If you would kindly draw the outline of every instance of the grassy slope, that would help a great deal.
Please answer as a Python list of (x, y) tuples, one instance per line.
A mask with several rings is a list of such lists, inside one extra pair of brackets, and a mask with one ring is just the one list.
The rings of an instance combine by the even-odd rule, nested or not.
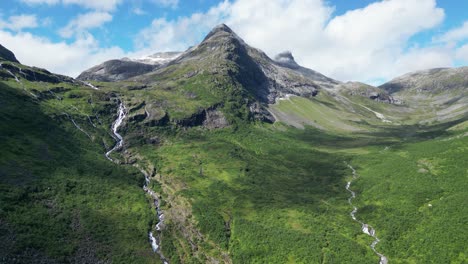
[[(47, 263), (76, 261), (95, 262), (102, 260), (112, 261), (116, 263), (158, 263), (147, 241), (147, 232), (153, 217), (141, 188), (143, 176), (131, 168), (116, 165), (105, 159), (103, 155), (104, 149), (100, 143), (103, 137), (111, 144), (112, 140), (107, 134), (111, 116), (101, 119), (102, 124), (93, 129), (85, 115), (91, 115), (92, 111), (105, 112), (107, 106), (103, 104), (95, 104), (88, 100), (90, 96), (98, 97), (103, 95), (82, 87), (73, 87), (66, 84), (51, 85), (43, 83), (30, 83), (23, 80), (24, 86), (14, 82), (0, 82), (0, 147), (1, 151), (0, 170), (0, 259), (8, 263), (14, 259), (22, 263), (42, 262)], [(47, 99), (36, 100), (23, 91), (23, 87), (28, 90), (36, 89), (35, 94), (58, 86), (64, 86), (70, 90), (56, 93), (64, 100), (58, 100), (54, 97)], [(76, 128), (63, 112), (67, 112), (77, 123), (91, 135), (92, 140)]]

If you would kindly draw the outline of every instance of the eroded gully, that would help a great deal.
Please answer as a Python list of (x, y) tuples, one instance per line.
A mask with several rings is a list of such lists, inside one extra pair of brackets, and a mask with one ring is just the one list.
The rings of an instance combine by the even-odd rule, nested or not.
[(376, 245), (380, 242), (379, 238), (377, 237), (375, 229), (373, 228), (369, 225), (357, 219), (356, 214), (358, 210), (358, 209), (352, 202), (353, 199), (356, 198), (356, 193), (350, 189), (351, 185), (358, 177), (358, 176), (355, 170), (351, 165), (347, 164), (347, 165), (352, 171), (352, 180), (348, 181), (345, 188), (352, 195), (348, 198), (348, 202), (353, 208), (353, 209), (350, 214), (350, 215), (352, 219), (360, 224), (362, 232), (374, 238), (374, 240), (371, 244), (370, 247), (377, 256), (379, 256), (380, 260), (379, 264), (387, 264), (388, 260), (386, 256), (379, 252), (375, 249)]
[[(164, 215), (161, 209), (158, 195), (149, 188), (148, 186), (150, 182), (150, 175), (144, 170), (140, 169), (140, 171), (145, 177), (145, 183), (143, 189), (146, 193), (150, 195), (156, 208), (156, 215), (158, 222), (155, 228), (157, 232), (150, 231), (148, 234), (149, 241), (154, 252), (158, 254), (161, 260), (165, 264), (169, 263), (162, 253), (160, 249), (161, 242), (161, 238), (160, 234), (162, 226), (164, 219)], [(126, 109), (124, 103), (120, 102), (118, 110), (118, 117), (113, 123), (111, 128), (116, 140), (115, 146), (105, 154), (106, 158), (113, 162), (118, 162), (110, 157), (111, 153), (121, 148), (122, 148), (124, 141), (123, 137), (118, 132), (119, 128), (126, 117)]]

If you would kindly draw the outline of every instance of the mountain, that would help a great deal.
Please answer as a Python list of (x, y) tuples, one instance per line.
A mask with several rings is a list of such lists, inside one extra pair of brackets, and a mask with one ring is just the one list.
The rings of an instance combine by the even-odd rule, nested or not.
[(461, 67), (459, 68), (439, 68), (431, 69), (409, 73), (394, 79), (380, 86), (383, 89), (393, 94), (400, 92), (410, 92), (424, 94), (436, 94), (442, 92), (454, 90), (465, 90), (468, 85), (468, 67)]
[[(297, 64), (288, 51), (272, 59), (260, 50), (250, 46), (226, 25), (219, 25), (208, 34), (202, 42), (150, 71), (118, 81), (77, 80), (0, 58), (0, 262), (11, 263), (362, 263), (467, 263), (465, 221), (468, 209), (462, 205), (468, 200), (466, 174), (467, 170), (468, 118), (464, 105), (467, 95), (462, 73), (449, 85), (441, 84), (432, 92), (409, 85), (397, 90), (354, 82), (341, 83)], [(418, 82), (450, 79), (450, 73), (458, 69), (446, 69), (422, 78)], [(128, 74), (126, 70), (114, 76)], [(42, 73), (44, 78), (34, 77)]]
[(422, 122), (429, 122), (449, 120), (468, 114), (468, 67), (462, 67), (458, 68), (439, 68), (409, 73), (394, 79), (378, 87), (388, 92), (391, 96), (409, 106), (412, 112), (420, 116)]
[(93, 67), (81, 73), (77, 78), (78, 80), (87, 81), (102, 81), (107, 82), (124, 80), (130, 78), (134, 76), (143, 74), (152, 71), (157, 68), (158, 65), (153, 65), (139, 62), (124, 60), (110, 60), (98, 65)]
[[(314, 71), (297, 65), (290, 53), (285, 53), (277, 57), (277, 61), (272, 60), (263, 52), (248, 45), (226, 25), (222, 24), (213, 29), (200, 44), (181, 54), (175, 53), (169, 53), (169, 55), (176, 54), (178, 57), (156, 71), (145, 76), (135, 77), (135, 80), (149, 81), (150, 76), (163, 76), (169, 69), (175, 72), (176, 68), (195, 67), (194, 62), (200, 63), (197, 69), (184, 73), (193, 77), (205, 70), (212, 74), (217, 74), (223, 71), (229, 71), (228, 75), (236, 82), (240, 83), (261, 101), (267, 103), (274, 103), (277, 98), (281, 98), (287, 94), (294, 94), (302, 96), (313, 96), (322, 87), (332, 87), (339, 82)], [(92, 71), (102, 70), (101, 66), (95, 66)], [(88, 76), (86, 80), (93, 80), (92, 76)], [(161, 55), (153, 55), (152, 58), (157, 58)], [(89, 70), (79, 76), (85, 76)], [(94, 80), (100, 80), (96, 75)], [(231, 65), (235, 69), (229, 69)]]
[(323, 87), (328, 88), (332, 88), (336, 85), (340, 83), (340, 82), (332, 79), (320, 73), (310, 69), (298, 65), (293, 56), (291, 52), (285, 51), (275, 56), (275, 61), (280, 65), (288, 68), (294, 70), (303, 76), (312, 80), (317, 83)]
[(83, 81), (100, 81), (109, 82), (125, 80), (135, 76), (141, 75), (152, 71), (158, 68), (176, 58), (181, 53), (177, 52), (166, 52), (162, 53), (158, 53), (138, 59), (131, 59), (127, 58), (110, 60), (86, 70), (79, 75), (76, 79)]
[(336, 86), (335, 88), (351, 96), (360, 96), (368, 98), (378, 102), (383, 102), (393, 104), (400, 103), (394, 99), (386, 90), (363, 83), (359, 82), (347, 82)]
[(14, 52), (12, 52), (6, 48), (4, 46), (0, 45), (0, 59), (12, 62), (19, 63), (19, 61), (18, 61), (13, 53)]
[(127, 58), (121, 59), (123, 60), (140, 62), (142, 63), (156, 65), (161, 65), (169, 62), (175, 59), (183, 53), (179, 52), (159, 52), (151, 55), (135, 59)]

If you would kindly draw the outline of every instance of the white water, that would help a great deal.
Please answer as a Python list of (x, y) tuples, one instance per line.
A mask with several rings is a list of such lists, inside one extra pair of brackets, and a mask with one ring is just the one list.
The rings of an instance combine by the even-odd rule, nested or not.
[(88, 82), (82, 82), (87, 86), (92, 88), (93, 89), (98, 90), (100, 89)]
[(382, 114), (371, 109), (363, 105), (359, 104), (362, 107), (371, 112), (375, 114), (376, 117), (382, 120), (382, 122), (387, 123), (393, 123), (390, 120), (386, 119), (386, 117)]
[(371, 109), (370, 108), (360, 104), (354, 102), (343, 96), (340, 96), (340, 98), (341, 98), (353, 104), (354, 104), (358, 105), (371, 112), (378, 118), (383, 122), (386, 123), (392, 123), (392, 121), (388, 120), (384, 115)]
[[(148, 238), (151, 246), (154, 252), (157, 253), (164, 264), (169, 264), (169, 263), (160, 250), (160, 233), (163, 223), (164, 219), (164, 215), (160, 207), (159, 198), (157, 194), (152, 190), (148, 186), (150, 182), (150, 175), (143, 170), (140, 169), (140, 171), (145, 177), (145, 183), (143, 187), (143, 190), (150, 195), (156, 208), (156, 216), (158, 220), (158, 224), (156, 225), (156, 229), (157, 233), (155, 235), (151, 230), (148, 234)], [(106, 158), (111, 161), (116, 162), (109, 156), (112, 152), (122, 147), (123, 145), (123, 138), (118, 132), (118, 130), (126, 116), (126, 109), (122, 101), (119, 106), (117, 119), (113, 122), (112, 127), (112, 131), (117, 140), (115, 146), (105, 154)]]
[(371, 244), (370, 246), (374, 253), (379, 256), (380, 260), (379, 264), (385, 264), (389, 263), (387, 257), (382, 254), (375, 249), (376, 245), (380, 242), (380, 239), (377, 237), (375, 229), (373, 228), (369, 225), (359, 220), (355, 216), (358, 210), (358, 208), (357, 207), (353, 205), (352, 200), (356, 197), (356, 193), (350, 189), (352, 182), (358, 178), (357, 174), (355, 170), (351, 165), (347, 164), (347, 165), (352, 171), (352, 176), (353, 174), (352, 180), (347, 182), (346, 187), (345, 187), (347, 191), (351, 193), (351, 195), (348, 199), (348, 203), (353, 207), (353, 209), (350, 214), (351, 218), (355, 221), (361, 224), (361, 228), (362, 232), (374, 238), (374, 240)]
[(105, 157), (111, 161), (114, 161), (110, 156), (111, 153), (116, 150), (121, 148), (123, 145), (123, 138), (118, 132), (118, 130), (123, 121), (126, 116), (126, 110), (124, 104), (121, 102), (119, 105), (118, 113), (118, 117), (117, 118), (113, 123), (111, 128), (113, 133), (117, 140), (117, 142), (114, 147), (107, 152), (106, 152)]
[[(1, 62), (0, 64), (0, 68), (6, 69), (4, 70), (13, 77), (17, 83), (20, 83), (23, 90), (28, 93), (33, 97), (37, 99), (37, 96), (33, 93), (27, 90), (24, 85), (18, 77), (9, 70), (3, 67)], [(24, 75), (24, 74), (21, 69), (22, 68), (16, 67), (18, 68), (20, 73)]]
[(62, 113), (65, 114), (72, 122), (77, 129), (84, 133), (87, 137), (91, 139), (91, 137), (89, 133), (88, 133), (78, 125), (75, 121), (68, 113), (64, 112)]
[(19, 79), (18, 79), (16, 75), (15, 75), (9, 70), (3, 67), (2, 67), (2, 63), (0, 63), (0, 68), (2, 68), (6, 69), (4, 70), (13, 77), (14, 77), (15, 81), (19, 83), (21, 83)]

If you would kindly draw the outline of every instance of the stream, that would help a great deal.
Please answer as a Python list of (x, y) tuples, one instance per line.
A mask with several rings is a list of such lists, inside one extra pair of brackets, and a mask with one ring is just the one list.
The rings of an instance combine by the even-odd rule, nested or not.
[(352, 170), (352, 174), (353, 176), (351, 180), (347, 182), (345, 189), (352, 195), (348, 198), (348, 202), (353, 208), (353, 209), (350, 214), (351, 218), (355, 221), (361, 224), (361, 228), (362, 232), (374, 238), (374, 240), (371, 244), (370, 247), (377, 256), (379, 256), (380, 260), (379, 264), (387, 264), (388, 260), (386, 256), (379, 252), (375, 249), (376, 245), (380, 242), (380, 239), (377, 237), (375, 229), (373, 228), (369, 225), (357, 219), (356, 216), (358, 209), (352, 202), (353, 199), (356, 198), (356, 193), (350, 189), (352, 182), (356, 180), (358, 177), (356, 171), (351, 165), (347, 164), (348, 167)]
[[(148, 238), (151, 245), (153, 251), (158, 254), (161, 260), (165, 264), (169, 264), (168, 260), (164, 256), (160, 250), (161, 240), (161, 230), (163, 223), (164, 219), (164, 215), (161, 209), (158, 195), (152, 190), (148, 186), (150, 183), (150, 176), (152, 176), (142, 169), (139, 170), (145, 177), (145, 184), (143, 185), (143, 189), (146, 193), (150, 195), (156, 208), (156, 215), (158, 222), (156, 226), (155, 225), (156, 233), (151, 230), (148, 234)], [(113, 134), (116, 139), (116, 144), (112, 149), (105, 153), (106, 158), (113, 162), (118, 162), (110, 157), (111, 153), (119, 149), (123, 146), (124, 141), (122, 136), (118, 132), (119, 127), (121, 126), (123, 121), (127, 117), (125, 105), (121, 101), (118, 109), (118, 116), (111, 126)]]

